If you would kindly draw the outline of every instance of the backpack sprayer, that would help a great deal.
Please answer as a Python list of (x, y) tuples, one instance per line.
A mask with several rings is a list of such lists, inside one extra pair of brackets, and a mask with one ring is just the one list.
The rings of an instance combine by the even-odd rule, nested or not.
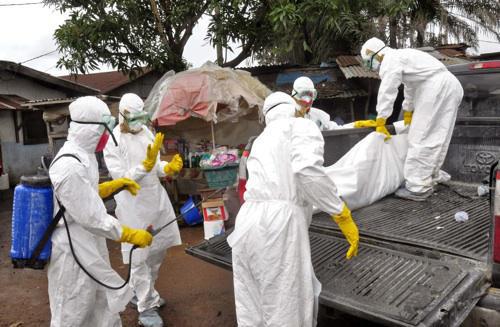
[[(107, 285), (91, 274), (81, 263), (75, 253), (67, 221), (64, 215), (66, 208), (56, 199), (59, 205), (59, 210), (53, 218), (53, 189), (48, 175), (49, 159), (42, 157), (43, 174), (40, 170), (38, 175), (28, 177), (22, 176), (20, 185), (16, 186), (14, 196), (12, 223), (12, 244), (10, 254), (14, 268), (22, 268), (43, 269), (49, 260), (51, 252), (51, 236), (61, 219), (63, 219), (72, 255), (80, 268), (94, 281), (105, 288), (116, 290), (123, 288), (130, 281), (132, 256), (133, 251), (139, 247), (135, 244), (130, 251), (127, 277), (123, 284), (118, 286)], [(154, 236), (173, 223), (181, 219), (184, 215), (180, 214), (162, 226), (155, 228), (149, 226), (148, 231)], [(49, 164), (53, 164), (62, 157), (71, 157), (80, 162), (79, 158), (72, 154), (62, 154)], [(116, 191), (103, 201), (107, 201), (123, 190), (123, 188)], [(208, 199), (226, 188), (220, 188), (209, 194)], [(195, 208), (201, 205), (201, 200), (194, 204)]]

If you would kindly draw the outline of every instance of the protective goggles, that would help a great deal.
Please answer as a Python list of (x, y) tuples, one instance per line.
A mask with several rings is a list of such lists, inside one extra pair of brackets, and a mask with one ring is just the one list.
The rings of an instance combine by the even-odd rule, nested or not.
[(129, 125), (145, 125), (149, 123), (150, 122), (150, 118), (148, 113), (143, 111), (139, 112), (131, 113), (124, 113), (126, 114), (120, 113), (120, 114), (126, 121)]
[(297, 92), (299, 91), (294, 90), (294, 93), (291, 95), (295, 98), (299, 100), (303, 100), (309, 102), (316, 100), (317, 95), (317, 91), (315, 90), (308, 90)]
[(370, 70), (373, 70), (373, 62), (376, 55), (386, 47), (387, 46), (384, 46), (376, 52), (372, 54), (370, 58), (368, 59), (363, 59), (362, 62), (364, 67)]
[(72, 122), (80, 124), (95, 125), (100, 125), (104, 127), (104, 131), (106, 129), (112, 138), (115, 145), (115, 146), (119, 146), (113, 134), (113, 129), (116, 125), (116, 118), (111, 115), (103, 115), (102, 117), (102, 121), (100, 122), (96, 122), (80, 121), (72, 120)]

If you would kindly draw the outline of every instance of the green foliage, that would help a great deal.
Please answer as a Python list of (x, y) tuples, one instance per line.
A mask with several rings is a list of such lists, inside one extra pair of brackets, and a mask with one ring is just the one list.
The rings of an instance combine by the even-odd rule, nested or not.
[[(392, 45), (402, 47), (445, 43), (451, 38), (455, 41), (477, 45), (479, 32), (493, 33), (500, 41), (500, 1), (495, 0), (253, 0), (80, 0), (44, 0), (45, 3), (70, 16), (56, 31), (55, 36), (62, 56), (58, 64), (70, 70), (84, 72), (95, 69), (105, 63), (128, 73), (144, 66), (164, 71), (170, 69), (180, 70), (188, 68), (182, 54), (196, 24), (203, 15), (208, 15), (211, 20), (206, 38), (213, 46), (222, 46), (232, 52), (239, 52), (236, 58), (223, 65), (234, 67), (251, 55), (263, 63), (292, 62), (310, 64), (330, 60), (340, 54), (357, 52), (361, 44), (371, 36), (378, 36), (389, 41)], [(237, 50), (230, 47), (233, 43), (241, 44)]]
[(185, 68), (186, 64), (182, 57), (182, 51), (188, 37), (184, 37), (192, 28), (206, 8), (207, 3), (202, 1), (172, 1), (167, 8), (167, 2), (158, 2), (158, 8), (163, 26), (158, 26), (149, 0), (107, 0), (103, 1), (91, 0), (70, 0), (68, 1), (45, 1), (50, 5), (65, 13), (69, 13), (69, 18), (56, 31), (54, 35), (62, 56), (58, 64), (74, 72), (79, 71), (84, 72), (98, 68), (100, 64), (107, 64), (125, 72), (129, 72), (141, 67), (148, 66), (152, 68), (161, 70), (172, 69), (180, 70)]

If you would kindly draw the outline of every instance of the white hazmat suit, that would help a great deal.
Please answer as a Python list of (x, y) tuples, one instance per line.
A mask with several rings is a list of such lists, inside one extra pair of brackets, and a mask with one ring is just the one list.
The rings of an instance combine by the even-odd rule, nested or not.
[(330, 115), (324, 111), (323, 110), (312, 107), (311, 107), (309, 112), (308, 112), (304, 118), (306, 118), (312, 121), (318, 126), (321, 131), (325, 131), (338, 129), (342, 128), (334, 121), (332, 121)]
[(309, 111), (304, 114), (304, 118), (311, 120), (316, 124), (321, 131), (325, 131), (337, 129), (341, 128), (335, 121), (331, 121), (330, 115), (324, 111), (320, 109), (315, 108), (311, 106), (316, 97), (317, 93), (313, 81), (309, 77), (303, 76), (295, 80), (293, 85), (292, 96), (296, 99), (298, 107), (305, 106), (309, 107)]
[(341, 213), (343, 203), (338, 196), (335, 185), (326, 175), (323, 168), (323, 138), (318, 128), (309, 120), (295, 117), (295, 102), (289, 95), (277, 91), (268, 97), (264, 105), (264, 112), (267, 126), (253, 144), (247, 166), (249, 177), (246, 187), (245, 202), (238, 214), (234, 231), (228, 238), (228, 242), (232, 249), (232, 255), (235, 297), (238, 325), (242, 326), (316, 326), (318, 299), (321, 289), (321, 285), (314, 274), (311, 258), (308, 229), (312, 216), (312, 204), (331, 215)]
[[(65, 154), (71, 154), (78, 157), (79, 161), (71, 157), (62, 157), (53, 164), (49, 173), (56, 197), (66, 209), (65, 216), (68, 223), (75, 252), (84, 267), (94, 276), (106, 284), (114, 286), (122, 285), (124, 281), (110, 266), (106, 239), (119, 240), (122, 233), (121, 224), (113, 217), (107, 214), (106, 209), (98, 193), (98, 183), (99, 179), (98, 166), (94, 151), (102, 133), (102, 125), (71, 123), (68, 132), (68, 139), (55, 158)], [(119, 290), (110, 290), (99, 285), (84, 273), (73, 258), (65, 228), (61, 222), (52, 235), (52, 253), (48, 270), (48, 285), (52, 327), (84, 326), (93, 327), (110, 327), (121, 326), (119, 312), (123, 310), (134, 294), (128, 285)], [(75, 121), (100, 122), (103, 115), (111, 114), (106, 104), (97, 98), (88, 96), (77, 99), (69, 107), (71, 119)], [(56, 201), (55, 213), (59, 209)]]
[(378, 94), (376, 110), (379, 118), (387, 118), (392, 114), (394, 102), (398, 93), (398, 88), (403, 82), (404, 86), (404, 100), (402, 110), (413, 112), (413, 116), (409, 130), (408, 137), (409, 147), (404, 168), (404, 173), (407, 191), (418, 193), (423, 193), (431, 191), (434, 183), (439, 179), (439, 172), (445, 158), (451, 138), (459, 106), (463, 96), (463, 90), (459, 81), (439, 60), (424, 52), (413, 49), (390, 49), (380, 39), (372, 38), (365, 43), (361, 51), (363, 59), (370, 59), (371, 55), (366, 50), (383, 55), (379, 73), (381, 80)]
[[(175, 219), (175, 213), (167, 194), (160, 182), (159, 177), (165, 177), (164, 167), (167, 163), (158, 159), (152, 170), (148, 173), (141, 162), (145, 158), (147, 146), (155, 141), (153, 134), (143, 125), (136, 134), (122, 132), (119, 124), (113, 131), (118, 143), (118, 147), (109, 141), (104, 151), (104, 158), (108, 169), (113, 179), (124, 177), (135, 180), (142, 188), (136, 197), (124, 191), (114, 196), (117, 204), (115, 213), (120, 222), (134, 228), (146, 228), (151, 225), (155, 228), (161, 227), (168, 222)], [(151, 247), (135, 250), (133, 257), (130, 283), (138, 299), (138, 311), (143, 312), (160, 306), (160, 296), (154, 287), (158, 272), (168, 248), (182, 243), (177, 223), (176, 221), (154, 236)], [(130, 113), (137, 113), (143, 110), (143, 101), (136, 94), (125, 94), (120, 101), (119, 108), (121, 115), (126, 110)], [(131, 245), (122, 243), (122, 252), (124, 263), (128, 263), (129, 253)], [(123, 118), (120, 114), (120, 122), (123, 123)]]

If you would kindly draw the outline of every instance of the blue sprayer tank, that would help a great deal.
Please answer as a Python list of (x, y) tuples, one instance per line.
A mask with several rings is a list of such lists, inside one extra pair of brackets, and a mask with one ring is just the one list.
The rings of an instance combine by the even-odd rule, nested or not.
[[(10, 254), (14, 268), (22, 268), (26, 265), (39, 241), (53, 218), (53, 192), (49, 177), (45, 175), (37, 175), (33, 176), (22, 176), (20, 184), (15, 188), (14, 195), (12, 221), (12, 241)], [(42, 269), (50, 257), (51, 251), (51, 243), (49, 239), (38, 258), (34, 263), (34, 268)]]

